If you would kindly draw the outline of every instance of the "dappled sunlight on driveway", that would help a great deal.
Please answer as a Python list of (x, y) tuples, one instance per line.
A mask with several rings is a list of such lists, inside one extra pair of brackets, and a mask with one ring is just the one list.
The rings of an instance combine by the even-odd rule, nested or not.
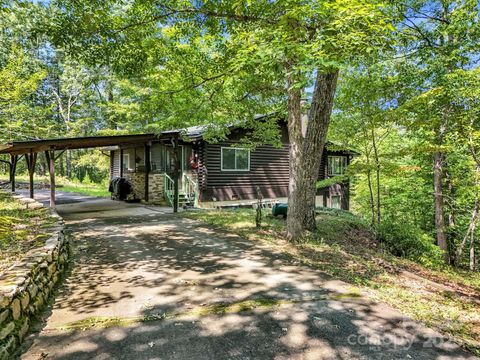
[(347, 284), (335, 280), (314, 269), (299, 265), (284, 254), (254, 244), (237, 236), (209, 228), (203, 224), (177, 215), (117, 202), (119, 209), (112, 209), (114, 204), (106, 201), (104, 213), (98, 202), (86, 212), (84, 203), (77, 214), (73, 203), (63, 215), (74, 238), (75, 262), (69, 275), (59, 292), (43, 331), (29, 339), (32, 344), (24, 359), (37, 359), (40, 353), (48, 354), (48, 359), (342, 359), (401, 359), (411, 356), (415, 359), (468, 359), (470, 355), (445, 341), (428, 347), (428, 339), (437, 335), (402, 316), (386, 306), (370, 302)]

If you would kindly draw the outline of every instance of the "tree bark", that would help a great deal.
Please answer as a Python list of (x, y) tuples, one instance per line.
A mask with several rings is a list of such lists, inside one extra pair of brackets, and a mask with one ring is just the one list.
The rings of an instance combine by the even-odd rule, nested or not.
[(10, 155), (11, 158), (10, 163), (10, 174), (11, 191), (14, 192), (15, 192), (16, 188), (16, 178), (15, 178), (17, 166), (18, 161), (19, 157), (18, 155)]
[[(448, 196), (453, 199), (455, 198), (455, 188), (453, 184), (451, 176), (448, 170), (447, 170), (445, 171), (445, 175), (447, 194)], [(453, 231), (453, 230), (455, 226), (455, 210), (453, 206), (448, 206), (448, 204), (447, 203), (447, 208), (448, 212), (447, 221), (449, 232)], [(447, 169), (448, 169), (448, 162), (446, 165)]]
[(29, 195), (31, 199), (34, 199), (34, 175), (37, 158), (38, 153), (32, 153), (28, 154), (28, 153), (24, 155), (27, 164), (27, 168), (29, 176)]
[(66, 150), (66, 176), (68, 179), (72, 179), (72, 155), (71, 150)]
[(370, 152), (368, 151), (366, 152), (367, 166), (367, 181), (369, 192), (369, 197), (371, 212), (371, 224), (375, 226), (376, 220), (376, 215), (375, 204), (374, 195), (371, 176), (370, 161)]
[[(110, 113), (108, 113), (108, 120), (109, 128), (114, 130), (118, 129), (118, 125), (115, 117)], [(113, 106), (114, 98), (113, 89), (111, 84), (109, 84), (108, 87), (107, 94), (109, 108)]]
[(381, 220), (381, 208), (380, 185), (380, 170), (381, 172), (380, 165), (379, 156), (377, 144), (375, 136), (375, 132), (373, 127), (372, 125), (371, 131), (372, 141), (372, 145), (374, 154), (376, 181), (376, 197), (377, 219), (377, 224), (380, 224)]
[(56, 192), (55, 185), (56, 187), (55, 180), (55, 151), (53, 150), (46, 150), (45, 153), (46, 159), (48, 164), (50, 179), (50, 208), (55, 209), (55, 190)]
[(316, 183), (318, 179), (319, 170), (332, 110), (338, 75), (338, 69), (330, 72), (317, 74), (311, 105), (306, 126), (305, 137), (302, 136), (301, 112), (301, 91), (293, 86), (295, 83), (293, 75), (289, 75), (287, 80), (288, 86), (288, 127), (290, 147), (289, 152), (289, 165), (290, 171), (287, 226), (287, 237), (292, 241), (298, 241), (303, 235), (305, 231), (312, 231), (316, 230), (315, 211)]
[(442, 166), (443, 160), (443, 154), (438, 151), (433, 154), (434, 168), (434, 174), (433, 178), (434, 186), (434, 195), (435, 217), (435, 224), (436, 230), (437, 244), (444, 253), (445, 262), (449, 263), (449, 258), (447, 242), (445, 230), (444, 205), (442, 182), (443, 176), (443, 170)]
[(474, 234), (476, 227), (476, 223), (478, 218), (480, 207), (480, 203), (478, 197), (475, 200), (475, 204), (472, 213), (470, 222), (466, 232), (461, 243), (459, 245), (456, 252), (456, 258), (455, 263), (458, 267), (461, 263), (464, 248), (471, 234), (475, 235)]
[(475, 271), (476, 269), (476, 265), (475, 246), (475, 233), (476, 223), (470, 235), (471, 236), (470, 245), (469, 267), (471, 271)]

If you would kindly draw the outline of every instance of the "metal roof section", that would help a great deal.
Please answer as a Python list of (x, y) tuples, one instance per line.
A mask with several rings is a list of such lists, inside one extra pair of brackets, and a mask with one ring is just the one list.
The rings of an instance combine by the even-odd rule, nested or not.
[(4, 145), (0, 145), (0, 154), (5, 154), (20, 155), (28, 153), (45, 151), (50, 150), (60, 150), (73, 149), (92, 148), (112, 146), (117, 146), (151, 141), (159, 138), (159, 136), (154, 134), (136, 134), (134, 135), (95, 136), (85, 137), (69, 138), (23, 141), (15, 141)]

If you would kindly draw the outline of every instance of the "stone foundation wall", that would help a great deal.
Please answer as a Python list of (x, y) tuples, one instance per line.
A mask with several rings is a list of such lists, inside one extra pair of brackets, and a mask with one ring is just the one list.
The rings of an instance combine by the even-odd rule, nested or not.
[[(66, 266), (69, 255), (69, 244), (63, 232), (64, 227), (63, 220), (55, 213), (51, 213), (56, 219), (55, 225), (51, 227), (51, 235), (45, 242), (44, 246), (33, 249), (26, 253), (24, 257), (20, 262), (16, 263), (2, 274), (0, 275), (0, 360), (15, 358), (15, 353), (25, 336), (34, 317), (40, 314)], [(23, 199), (17, 196), (17, 200), (32, 206), (42, 206), (42, 204), (34, 202), (30, 199)]]
[(164, 201), (165, 200), (164, 195), (164, 175), (162, 174), (149, 174), (149, 201), (156, 202)]
[[(159, 173), (160, 174), (151, 173), (149, 176), (149, 202), (158, 202), (164, 200), (164, 175)], [(134, 194), (136, 199), (145, 199), (145, 173), (127, 173), (123, 176), (128, 179), (132, 185), (132, 190)]]
[(125, 173), (124, 176), (131, 183), (132, 187), (133, 194), (134, 194), (136, 199), (144, 199), (145, 197), (145, 175), (146, 174), (137, 172), (135, 173)]

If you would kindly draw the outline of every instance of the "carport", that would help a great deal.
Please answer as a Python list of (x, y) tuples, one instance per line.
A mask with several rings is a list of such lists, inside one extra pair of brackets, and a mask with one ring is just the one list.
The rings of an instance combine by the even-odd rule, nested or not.
[[(144, 144), (147, 175), (150, 170), (149, 165), (150, 147), (153, 140), (163, 139), (172, 141), (173, 144), (177, 143), (180, 132), (169, 132), (161, 135), (151, 134), (123, 135), (68, 138), (52, 139), (46, 140), (16, 141), (6, 144), (0, 146), (0, 154), (5, 154), (10, 156), (10, 160), (0, 160), (9, 165), (9, 174), (12, 193), (16, 190), (15, 178), (17, 166), (22, 157), (26, 160), (29, 177), (29, 189), (30, 197), (34, 198), (34, 175), (38, 154), (44, 152), (47, 162), (50, 181), (50, 207), (55, 208), (55, 161), (67, 150), (95, 148), (113, 146), (123, 146), (142, 143)], [(148, 176), (145, 177), (146, 200), (148, 200)]]

